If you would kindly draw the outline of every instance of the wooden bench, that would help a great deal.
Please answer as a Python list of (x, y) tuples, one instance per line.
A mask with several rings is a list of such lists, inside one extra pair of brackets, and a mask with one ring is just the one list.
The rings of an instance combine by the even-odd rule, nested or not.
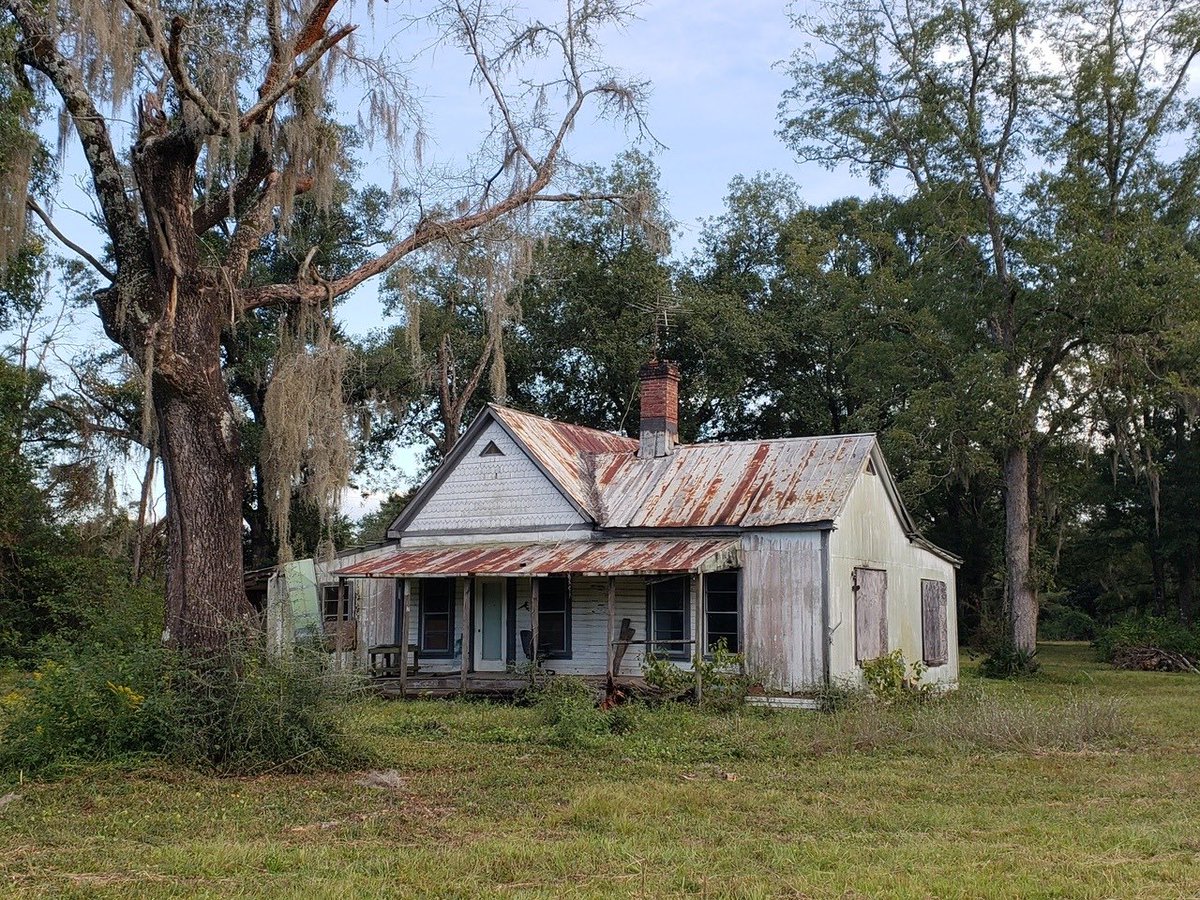
[[(395, 677), (401, 673), (401, 666), (406, 664), (408, 655), (411, 654), (412, 662), (408, 669), (408, 674), (413, 675), (419, 671), (419, 645), (410, 642), (406, 647), (397, 644), (372, 646), (368, 650), (370, 672), (375, 677)], [(383, 665), (378, 664), (379, 658), (383, 659)], [(403, 661), (397, 661), (399, 656)]]

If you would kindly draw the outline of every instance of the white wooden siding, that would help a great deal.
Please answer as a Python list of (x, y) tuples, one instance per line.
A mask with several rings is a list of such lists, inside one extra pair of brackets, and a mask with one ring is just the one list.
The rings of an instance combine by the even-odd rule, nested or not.
[(742, 539), (742, 601), (746, 664), (748, 671), (770, 691), (794, 692), (818, 686), (823, 680), (823, 642), (822, 589), (823, 565), (820, 532), (781, 532), (746, 533)]
[[(603, 577), (585, 578), (573, 578), (571, 597), (571, 659), (547, 659), (543, 666), (557, 674), (580, 675), (602, 675), (606, 673), (605, 647), (607, 640), (607, 579)], [(619, 577), (616, 582), (615, 628), (619, 630), (622, 619), (629, 618), (634, 631), (633, 640), (646, 640), (645, 579), (638, 577)], [(517, 578), (514, 658), (508, 659), (512, 666), (524, 666), (528, 662), (521, 648), (520, 631), (530, 629), (530, 578)], [(644, 645), (629, 646), (623, 659), (620, 674), (624, 676), (639, 676), (644, 658)], [(430, 673), (461, 671), (461, 657), (457, 655), (452, 659), (421, 659), (421, 671)], [(462, 634), (461, 607), (465, 579), (457, 579), (454, 630), (456, 645)], [(415, 597), (410, 612), (409, 641), (415, 643), (420, 640)], [(694, 617), (694, 606), (689, 614)]]
[(857, 567), (884, 569), (887, 573), (888, 651), (901, 649), (909, 663), (922, 659), (921, 579), (941, 580), (947, 587), (947, 664), (929, 668), (924, 680), (953, 686), (958, 680), (958, 639), (956, 613), (955, 568), (950, 562), (910, 542), (878, 476), (864, 472), (855, 484), (830, 538), (830, 585), (831, 679), (861, 681), (861, 670), (855, 662), (853, 570)]
[[(493, 422), (483, 431), (454, 468), (447, 475), (405, 530), (406, 535), (423, 532), (471, 531), (482, 532), (578, 525), (586, 520), (507, 434), (499, 423)], [(489, 442), (494, 442), (504, 455), (479, 455)]]

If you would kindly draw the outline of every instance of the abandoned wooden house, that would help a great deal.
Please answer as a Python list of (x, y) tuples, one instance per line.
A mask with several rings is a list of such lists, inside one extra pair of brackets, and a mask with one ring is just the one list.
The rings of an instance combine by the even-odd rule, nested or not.
[(533, 668), (548, 673), (636, 678), (648, 653), (689, 668), (697, 648), (706, 654), (720, 643), (743, 655), (748, 672), (771, 695), (801, 694), (829, 682), (861, 679), (860, 663), (896, 649), (927, 666), (926, 681), (953, 687), (958, 677), (955, 575), (958, 559), (923, 539), (902, 502), (874, 434), (692, 444), (677, 443), (678, 367), (655, 362), (642, 369), (640, 440), (488, 405), (390, 527), (387, 546), (340, 558), (311, 577), (322, 598), (319, 620), (355, 660), (405, 677), (407, 690), (485, 689)]

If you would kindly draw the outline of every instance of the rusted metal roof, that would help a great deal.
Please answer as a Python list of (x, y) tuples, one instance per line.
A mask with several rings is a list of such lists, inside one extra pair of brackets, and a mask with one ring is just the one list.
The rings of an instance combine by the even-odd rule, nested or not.
[(562, 423), (492, 404), (489, 409), (510, 429), (541, 466), (600, 527), (618, 528), (723, 527), (763, 527), (831, 521), (837, 516), (871, 452), (876, 438), (871, 434), (681, 445), (670, 456), (645, 460), (637, 458), (637, 440), (589, 428)]
[(596, 458), (596, 479), (604, 513), (602, 521), (605, 527), (665, 528), (726, 526), (759, 527), (832, 521), (840, 512), (870, 454), (875, 441), (874, 435), (851, 435), (679, 446), (671, 456), (641, 461), (635, 454), (604, 454)]
[(715, 571), (738, 566), (738, 539), (695, 540), (631, 539), (603, 541), (581, 539), (551, 543), (487, 544), (398, 549), (335, 571), (335, 575), (343, 577), (459, 576), (535, 576), (559, 574), (604, 575), (677, 574)]
[(616, 434), (582, 426), (559, 422), (490, 403), (488, 408), (534, 456), (545, 472), (583, 509), (599, 522), (602, 514), (594, 473), (595, 461), (598, 455), (612, 453), (624, 455), (636, 454), (638, 441)]

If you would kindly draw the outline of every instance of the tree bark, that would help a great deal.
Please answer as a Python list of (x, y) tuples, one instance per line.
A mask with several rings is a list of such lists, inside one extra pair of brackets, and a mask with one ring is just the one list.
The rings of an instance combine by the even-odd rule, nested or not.
[(1009, 637), (1014, 649), (1032, 654), (1036, 652), (1038, 602), (1031, 578), (1031, 563), (1028, 447), (1024, 441), (1009, 448), (1004, 461), (1005, 540)]
[(229, 397), (220, 383), (205, 393), (184, 394), (156, 377), (155, 405), (160, 424), (168, 527), (168, 563), (166, 585), (166, 625), (163, 638), (167, 644), (212, 652), (228, 646), (232, 634), (251, 625), (252, 610), (244, 592), (242, 577), (242, 472), (238, 434)]

